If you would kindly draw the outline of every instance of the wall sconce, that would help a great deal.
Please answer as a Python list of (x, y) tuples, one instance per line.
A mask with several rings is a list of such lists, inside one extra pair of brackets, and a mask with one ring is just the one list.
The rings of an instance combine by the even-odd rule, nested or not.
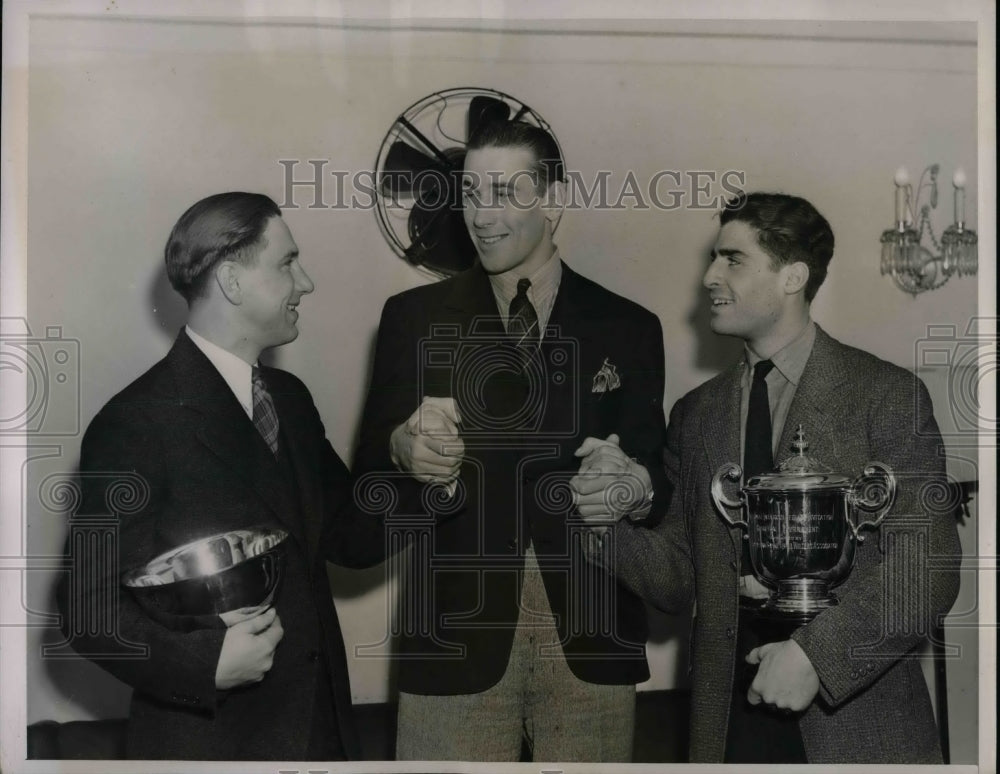
[[(923, 170), (917, 190), (915, 203), (907, 169), (900, 167), (895, 174), (895, 228), (885, 230), (882, 234), (881, 275), (890, 274), (898, 287), (913, 295), (940, 287), (956, 272), (959, 276), (975, 276), (978, 264), (977, 233), (965, 226), (965, 195), (966, 175), (960, 167), (953, 175), (954, 199), (954, 223), (943, 232), (940, 242), (936, 239), (930, 219), (930, 210), (936, 208), (938, 201), (937, 178), (940, 165), (934, 164)], [(930, 188), (930, 204), (919, 207), (920, 196), (925, 187)], [(919, 211), (920, 217), (918, 228), (913, 227), (913, 211)], [(934, 252), (923, 245), (925, 230), (933, 247)], [(929, 175), (929, 182), (924, 182)]]

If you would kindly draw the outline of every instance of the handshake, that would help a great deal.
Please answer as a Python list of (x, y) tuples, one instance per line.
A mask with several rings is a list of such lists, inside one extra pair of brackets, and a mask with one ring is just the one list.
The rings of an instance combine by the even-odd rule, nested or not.
[[(638, 519), (649, 513), (652, 497), (651, 479), (646, 468), (626, 455), (619, 446), (619, 436), (612, 434), (606, 439), (587, 437), (574, 454), (580, 461), (579, 469), (569, 482), (577, 512), (585, 521), (607, 525), (609, 521), (616, 521), (627, 515)], [(414, 476), (418, 481), (452, 487), (458, 477), (465, 453), (465, 445), (460, 434), (461, 417), (453, 398), (424, 397), (422, 403), (406, 421), (395, 428), (390, 437), (390, 456), (396, 467)]]

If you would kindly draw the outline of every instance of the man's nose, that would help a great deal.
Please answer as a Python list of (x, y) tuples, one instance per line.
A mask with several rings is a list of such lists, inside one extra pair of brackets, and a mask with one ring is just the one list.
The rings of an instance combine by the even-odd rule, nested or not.
[(312, 292), (315, 287), (311, 279), (305, 271), (300, 265), (296, 264), (297, 270), (295, 274), (295, 286), (297, 291), (301, 294), (307, 294)]
[(472, 222), (475, 227), (480, 228), (488, 226), (495, 222), (497, 210), (495, 204), (481, 200), (477, 200), (469, 204), (473, 209), (473, 217)]
[(719, 281), (716, 269), (716, 260), (713, 259), (704, 273), (702, 283), (704, 287), (711, 288), (717, 285)]

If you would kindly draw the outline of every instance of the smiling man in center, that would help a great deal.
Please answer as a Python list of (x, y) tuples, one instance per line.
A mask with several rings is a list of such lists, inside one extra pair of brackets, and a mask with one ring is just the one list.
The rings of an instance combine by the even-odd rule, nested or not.
[[(517, 121), (489, 124), (469, 140), (463, 176), (464, 218), (479, 258), (477, 266), (453, 278), (389, 298), (383, 311), (355, 472), (386, 471), (397, 487), (439, 487), (425, 502), (439, 511), (425, 543), (417, 541), (400, 597), (398, 758), (414, 760), (518, 760), (525, 741), (535, 761), (627, 761), (631, 758), (636, 683), (647, 679), (645, 611), (640, 600), (584, 557), (589, 534), (579, 516), (600, 516), (608, 493), (620, 492), (608, 517), (657, 518), (665, 495), (660, 454), (664, 440), (662, 332), (655, 315), (572, 271), (562, 260), (552, 235), (562, 213), (563, 171), (558, 145), (545, 130)], [(600, 460), (599, 438), (619, 443), (632, 459), (616, 468)]]

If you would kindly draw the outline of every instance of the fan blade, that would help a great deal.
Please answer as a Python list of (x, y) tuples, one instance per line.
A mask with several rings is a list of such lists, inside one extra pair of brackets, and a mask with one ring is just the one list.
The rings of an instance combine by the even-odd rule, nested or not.
[(411, 211), (408, 222), (408, 230), (412, 245), (406, 250), (407, 258), (411, 263), (422, 266), (444, 275), (451, 276), (471, 267), (476, 259), (476, 251), (466, 228), (461, 208), (444, 205), (432, 209), (418, 203)]
[(510, 108), (505, 102), (491, 97), (477, 96), (471, 100), (467, 116), (467, 140), (471, 138), (487, 124), (506, 121), (510, 114)]
[(448, 169), (436, 159), (402, 141), (396, 141), (390, 147), (385, 158), (380, 184), (383, 195), (412, 194), (419, 175), (427, 175), (437, 173), (448, 175)]

